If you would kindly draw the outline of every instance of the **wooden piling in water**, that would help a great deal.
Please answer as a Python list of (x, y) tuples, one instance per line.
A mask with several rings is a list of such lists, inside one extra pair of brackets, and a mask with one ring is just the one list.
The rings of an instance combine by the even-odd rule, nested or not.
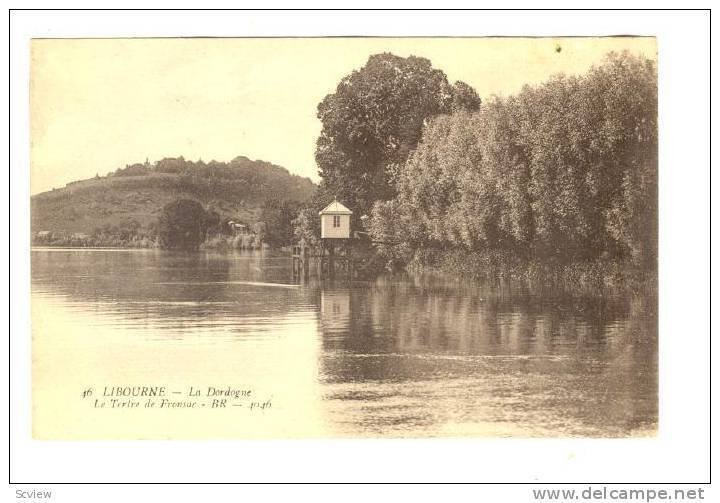
[(342, 249), (345, 253), (338, 253), (342, 250), (336, 250), (334, 241), (324, 239), (318, 249), (313, 249), (305, 244), (304, 241), (292, 247), (292, 264), (293, 278), (309, 280), (310, 272), (310, 264), (314, 259), (318, 279), (328, 278), (333, 280), (338, 272), (347, 274), (347, 279), (352, 280), (356, 277), (355, 262), (352, 247), (350, 243), (346, 243)]
[(335, 251), (333, 243), (329, 243), (328, 254), (328, 275), (331, 280), (335, 278)]
[(292, 251), (292, 258), (293, 278), (304, 279), (306, 282), (309, 278), (309, 248), (305, 244), (303, 240), (297, 245), (293, 246)]

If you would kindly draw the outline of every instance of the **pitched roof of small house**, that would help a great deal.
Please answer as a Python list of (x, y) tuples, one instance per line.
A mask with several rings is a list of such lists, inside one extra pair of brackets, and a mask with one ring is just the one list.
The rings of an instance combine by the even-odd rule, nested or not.
[(353, 214), (353, 212), (336, 200), (319, 212), (320, 215), (327, 214), (344, 214), (349, 215)]

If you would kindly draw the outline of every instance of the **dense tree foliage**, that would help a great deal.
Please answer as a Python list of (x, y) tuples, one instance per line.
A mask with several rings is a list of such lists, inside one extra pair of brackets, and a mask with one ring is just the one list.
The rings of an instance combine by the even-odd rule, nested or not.
[(463, 83), (449, 84), (446, 75), (440, 70), (432, 68), (430, 60), (413, 56), (405, 58), (386, 53), (371, 56), (364, 67), (343, 78), (338, 85), (335, 93), (328, 95), (318, 106), (318, 117), (324, 125), (317, 143), (316, 158), (322, 179), (316, 210), (336, 197), (349, 205), (360, 215), (369, 211), (374, 201), (391, 199), (396, 195), (392, 179), (393, 171), (404, 162), (419, 140), (423, 124), (427, 118), (457, 110), (477, 110), (481, 102), (475, 90)]
[(268, 199), (263, 203), (260, 219), (265, 225), (265, 232), (264, 241), (269, 245), (275, 247), (287, 246), (294, 242), (293, 225), (293, 221), (297, 216), (299, 208), (299, 204), (293, 201), (289, 201), (274, 199)]
[[(115, 176), (141, 176), (148, 175), (151, 171), (150, 166), (146, 164), (134, 163), (136, 164), (128, 165), (124, 168), (119, 168), (112, 174)], [(96, 178), (100, 178), (97, 175)]]
[[(127, 188), (134, 186), (139, 188), (156, 185), (171, 184), (182, 190), (190, 191), (202, 200), (239, 198), (252, 199), (277, 198), (305, 202), (314, 191), (314, 185), (309, 179), (290, 174), (287, 169), (262, 161), (253, 161), (240, 155), (227, 163), (214, 161), (207, 163), (201, 160), (197, 162), (186, 160), (182, 157), (161, 159), (155, 163), (133, 164), (117, 170), (109, 176), (118, 178), (117, 183)], [(176, 175), (171, 179), (162, 175)]]
[(187, 199), (178, 199), (164, 206), (158, 220), (157, 229), (161, 247), (166, 249), (197, 250), (205, 238), (207, 215), (202, 205), (196, 201)]
[(499, 253), (508, 257), (556, 263), (568, 263), (591, 260), (619, 260), (641, 267), (652, 267), (656, 262), (657, 220), (657, 77), (654, 62), (626, 54), (610, 54), (604, 63), (581, 77), (558, 76), (543, 85), (525, 88), (517, 95), (483, 104), (482, 111), (471, 113), (462, 110), (433, 119), (425, 126), (419, 146), (397, 173), (397, 198), (375, 204), (370, 226), (376, 240), (402, 244), (382, 247), (381, 251), (395, 260), (407, 261), (419, 250), (438, 248)]
[(296, 242), (304, 241), (307, 245), (316, 246), (319, 244), (321, 231), (320, 226), (320, 219), (314, 206), (301, 209), (298, 213), (297, 217), (293, 220), (294, 236)]

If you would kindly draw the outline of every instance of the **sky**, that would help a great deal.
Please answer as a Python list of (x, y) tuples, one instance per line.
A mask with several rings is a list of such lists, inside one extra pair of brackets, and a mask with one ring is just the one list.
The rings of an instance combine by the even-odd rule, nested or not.
[(609, 52), (626, 50), (657, 60), (655, 38), (306, 38), (162, 39), (75, 39), (33, 40), (31, 50), (30, 108), (31, 144), (31, 195), (60, 187), (71, 181), (104, 175), (128, 164), (180, 156), (191, 160), (228, 161), (240, 155), (281, 165), (292, 173), (319, 181), (314, 157), (315, 143), (322, 126), (316, 115), (316, 106), (349, 73), (362, 67), (370, 55), (383, 52), (426, 57), (452, 81), (461, 80), (474, 87), (483, 100), (493, 95), (507, 96), (520, 90), (524, 84), (539, 84), (555, 74), (583, 74)]

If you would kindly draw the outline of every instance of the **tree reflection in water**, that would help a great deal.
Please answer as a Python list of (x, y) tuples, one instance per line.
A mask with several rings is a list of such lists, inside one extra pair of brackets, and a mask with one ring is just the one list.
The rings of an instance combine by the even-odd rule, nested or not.
[(333, 391), (327, 395), (330, 403), (352, 422), (381, 423), (403, 436), (419, 429), (428, 434), (448, 434), (455, 424), (459, 434), (467, 428), (478, 435), (486, 431), (501, 434), (619, 436), (654, 432), (657, 419), (657, 318), (654, 299), (640, 298), (534, 296), (522, 291), (416, 279), (408, 281), (382, 281), (345, 288), (323, 289), (320, 294), (323, 355), (321, 369), (323, 379)]

